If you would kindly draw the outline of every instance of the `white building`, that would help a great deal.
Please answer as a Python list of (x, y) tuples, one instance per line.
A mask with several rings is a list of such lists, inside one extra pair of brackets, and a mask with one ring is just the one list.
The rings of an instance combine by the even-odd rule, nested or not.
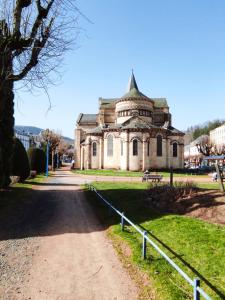
[(184, 133), (176, 129), (172, 125), (171, 116), (167, 102), (165, 98), (150, 98), (140, 92), (133, 74), (132, 74), (129, 83), (127, 93), (123, 96), (119, 98), (107, 99), (99, 98), (99, 112), (96, 114), (80, 114), (77, 120), (77, 127), (75, 131), (75, 167), (83, 169), (103, 169), (139, 170), (152, 169), (167, 168), (171, 167), (176, 168), (183, 168), (184, 164), (183, 148), (184, 144), (183, 137)]
[(224, 146), (225, 144), (225, 122), (224, 124), (218, 127), (213, 130), (210, 131), (210, 140), (211, 144), (218, 146), (216, 147), (220, 146)]
[(27, 151), (31, 145), (31, 139), (30, 135), (26, 134), (28, 133), (17, 131), (19, 130), (15, 130), (15, 137), (19, 139), (22, 143), (24, 147), (26, 150)]

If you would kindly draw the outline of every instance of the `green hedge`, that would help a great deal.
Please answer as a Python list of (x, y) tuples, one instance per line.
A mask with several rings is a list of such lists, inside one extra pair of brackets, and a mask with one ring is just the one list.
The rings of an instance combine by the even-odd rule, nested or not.
[(31, 170), (35, 170), (37, 173), (41, 173), (45, 172), (46, 164), (46, 157), (44, 152), (42, 149), (34, 148), (29, 148), (28, 151), (28, 156), (30, 164), (30, 168)]
[(27, 153), (22, 143), (18, 138), (14, 138), (13, 151), (12, 157), (11, 160), (11, 176), (19, 176), (20, 178), (20, 182), (22, 182), (29, 177), (30, 173), (29, 161), (28, 158)]

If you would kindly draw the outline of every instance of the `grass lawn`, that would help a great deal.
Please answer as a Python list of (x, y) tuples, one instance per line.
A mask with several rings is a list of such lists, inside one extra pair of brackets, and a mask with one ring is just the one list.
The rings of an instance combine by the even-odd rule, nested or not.
[[(112, 170), (114, 169), (108, 170), (104, 169), (100, 170), (96, 169), (97, 170), (91, 169), (89, 170), (75, 170), (71, 171), (74, 172), (76, 174), (91, 175), (96, 176), (112, 176), (131, 177), (141, 177), (143, 176), (143, 172), (134, 171)], [(207, 175), (200, 175), (182, 174), (174, 172), (174, 177), (180, 177), (193, 176), (202, 178), (207, 177), (209, 176)], [(167, 172), (162, 172), (160, 171), (156, 173), (163, 175), (163, 177), (169, 177), (171, 173)]]
[[(159, 214), (144, 205), (144, 200), (146, 196), (146, 190), (148, 185), (145, 183), (121, 183), (99, 182), (93, 184), (97, 189), (121, 211), (133, 221), (147, 231), (152, 238), (192, 279), (198, 277), (201, 281), (201, 287), (214, 299), (225, 299), (225, 257), (224, 253), (225, 245), (225, 227), (207, 223), (203, 221), (189, 217), (169, 214)], [(90, 191), (86, 191), (90, 203), (105, 226), (109, 227), (108, 234), (114, 242), (115, 247), (123, 258), (123, 261), (127, 263), (132, 274), (136, 272), (132, 268), (133, 266), (147, 274), (150, 283), (141, 286), (143, 291), (142, 295), (143, 299), (148, 299), (148, 295), (154, 293), (154, 299), (193, 299), (193, 293), (192, 289), (180, 275), (149, 245), (147, 248), (147, 259), (145, 262), (141, 257), (141, 249), (142, 239), (140, 235), (133, 230), (130, 226), (126, 226), (125, 231), (121, 232), (119, 216), (113, 215), (109, 216), (109, 211), (95, 195)], [(123, 251), (124, 245), (129, 245), (133, 252), (129, 255)]]
[[(43, 174), (39, 174), (34, 178), (28, 179), (23, 183), (18, 183), (14, 185), (13, 184), (13, 188), (23, 187), (30, 188), (31, 190), (33, 182), (34, 184), (43, 182), (47, 177)], [(50, 173), (49, 176), (51, 176)]]
[(204, 189), (215, 190), (220, 190), (220, 186), (218, 182), (214, 182), (210, 183), (197, 183), (197, 187)]

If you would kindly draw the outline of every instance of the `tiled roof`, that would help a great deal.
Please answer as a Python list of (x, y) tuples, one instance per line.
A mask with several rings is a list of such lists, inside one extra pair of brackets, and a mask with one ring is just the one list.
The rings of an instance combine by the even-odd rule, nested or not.
[(163, 129), (167, 130), (171, 132), (171, 134), (179, 134), (179, 135), (183, 134), (184, 136), (184, 133), (175, 128), (171, 126), (164, 127), (162, 126), (153, 125), (153, 124), (147, 122), (140, 117), (138, 116), (134, 116), (121, 124), (114, 124), (105, 126), (100, 126), (90, 129), (86, 131), (88, 134), (92, 134), (99, 133), (103, 132), (105, 130), (122, 129), (120, 130), (127, 129)]
[(100, 107), (105, 108), (114, 108), (115, 106), (115, 104), (118, 99), (119, 98), (99, 98), (99, 107), (102, 108)]
[(145, 121), (140, 117), (139, 116), (135, 116), (133, 117), (132, 117), (126, 121), (122, 124), (122, 129), (134, 129), (132, 128), (145, 129), (156, 128), (158, 127)]
[(77, 121), (77, 123), (81, 124), (84, 123), (97, 123), (97, 118), (98, 114), (86, 114), (80, 113), (82, 114), (79, 114)]
[(168, 126), (167, 129), (173, 133), (180, 134), (186, 135), (184, 133), (177, 129), (172, 126)]
[(122, 95), (122, 99), (129, 98), (146, 98), (144, 99), (149, 98), (143, 94), (138, 90), (136, 88), (132, 88), (130, 91), (123, 96)]
[(168, 108), (168, 106), (166, 98), (151, 98), (154, 102), (154, 106), (157, 108)]
[(92, 134), (97, 133), (101, 133), (102, 131), (102, 127), (100, 126), (93, 128), (86, 131), (87, 133)]

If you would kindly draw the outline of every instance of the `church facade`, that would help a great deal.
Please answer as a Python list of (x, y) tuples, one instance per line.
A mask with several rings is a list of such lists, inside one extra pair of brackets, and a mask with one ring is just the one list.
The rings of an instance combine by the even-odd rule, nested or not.
[(97, 114), (79, 114), (77, 121), (75, 132), (75, 168), (84, 169), (113, 169), (130, 170), (134, 171), (150, 169), (171, 168), (183, 168), (184, 160), (184, 133), (176, 129), (172, 125), (171, 116), (166, 98), (151, 98), (144, 95), (139, 91), (133, 72), (129, 81), (127, 93), (120, 98), (107, 99), (99, 98), (99, 110)]

